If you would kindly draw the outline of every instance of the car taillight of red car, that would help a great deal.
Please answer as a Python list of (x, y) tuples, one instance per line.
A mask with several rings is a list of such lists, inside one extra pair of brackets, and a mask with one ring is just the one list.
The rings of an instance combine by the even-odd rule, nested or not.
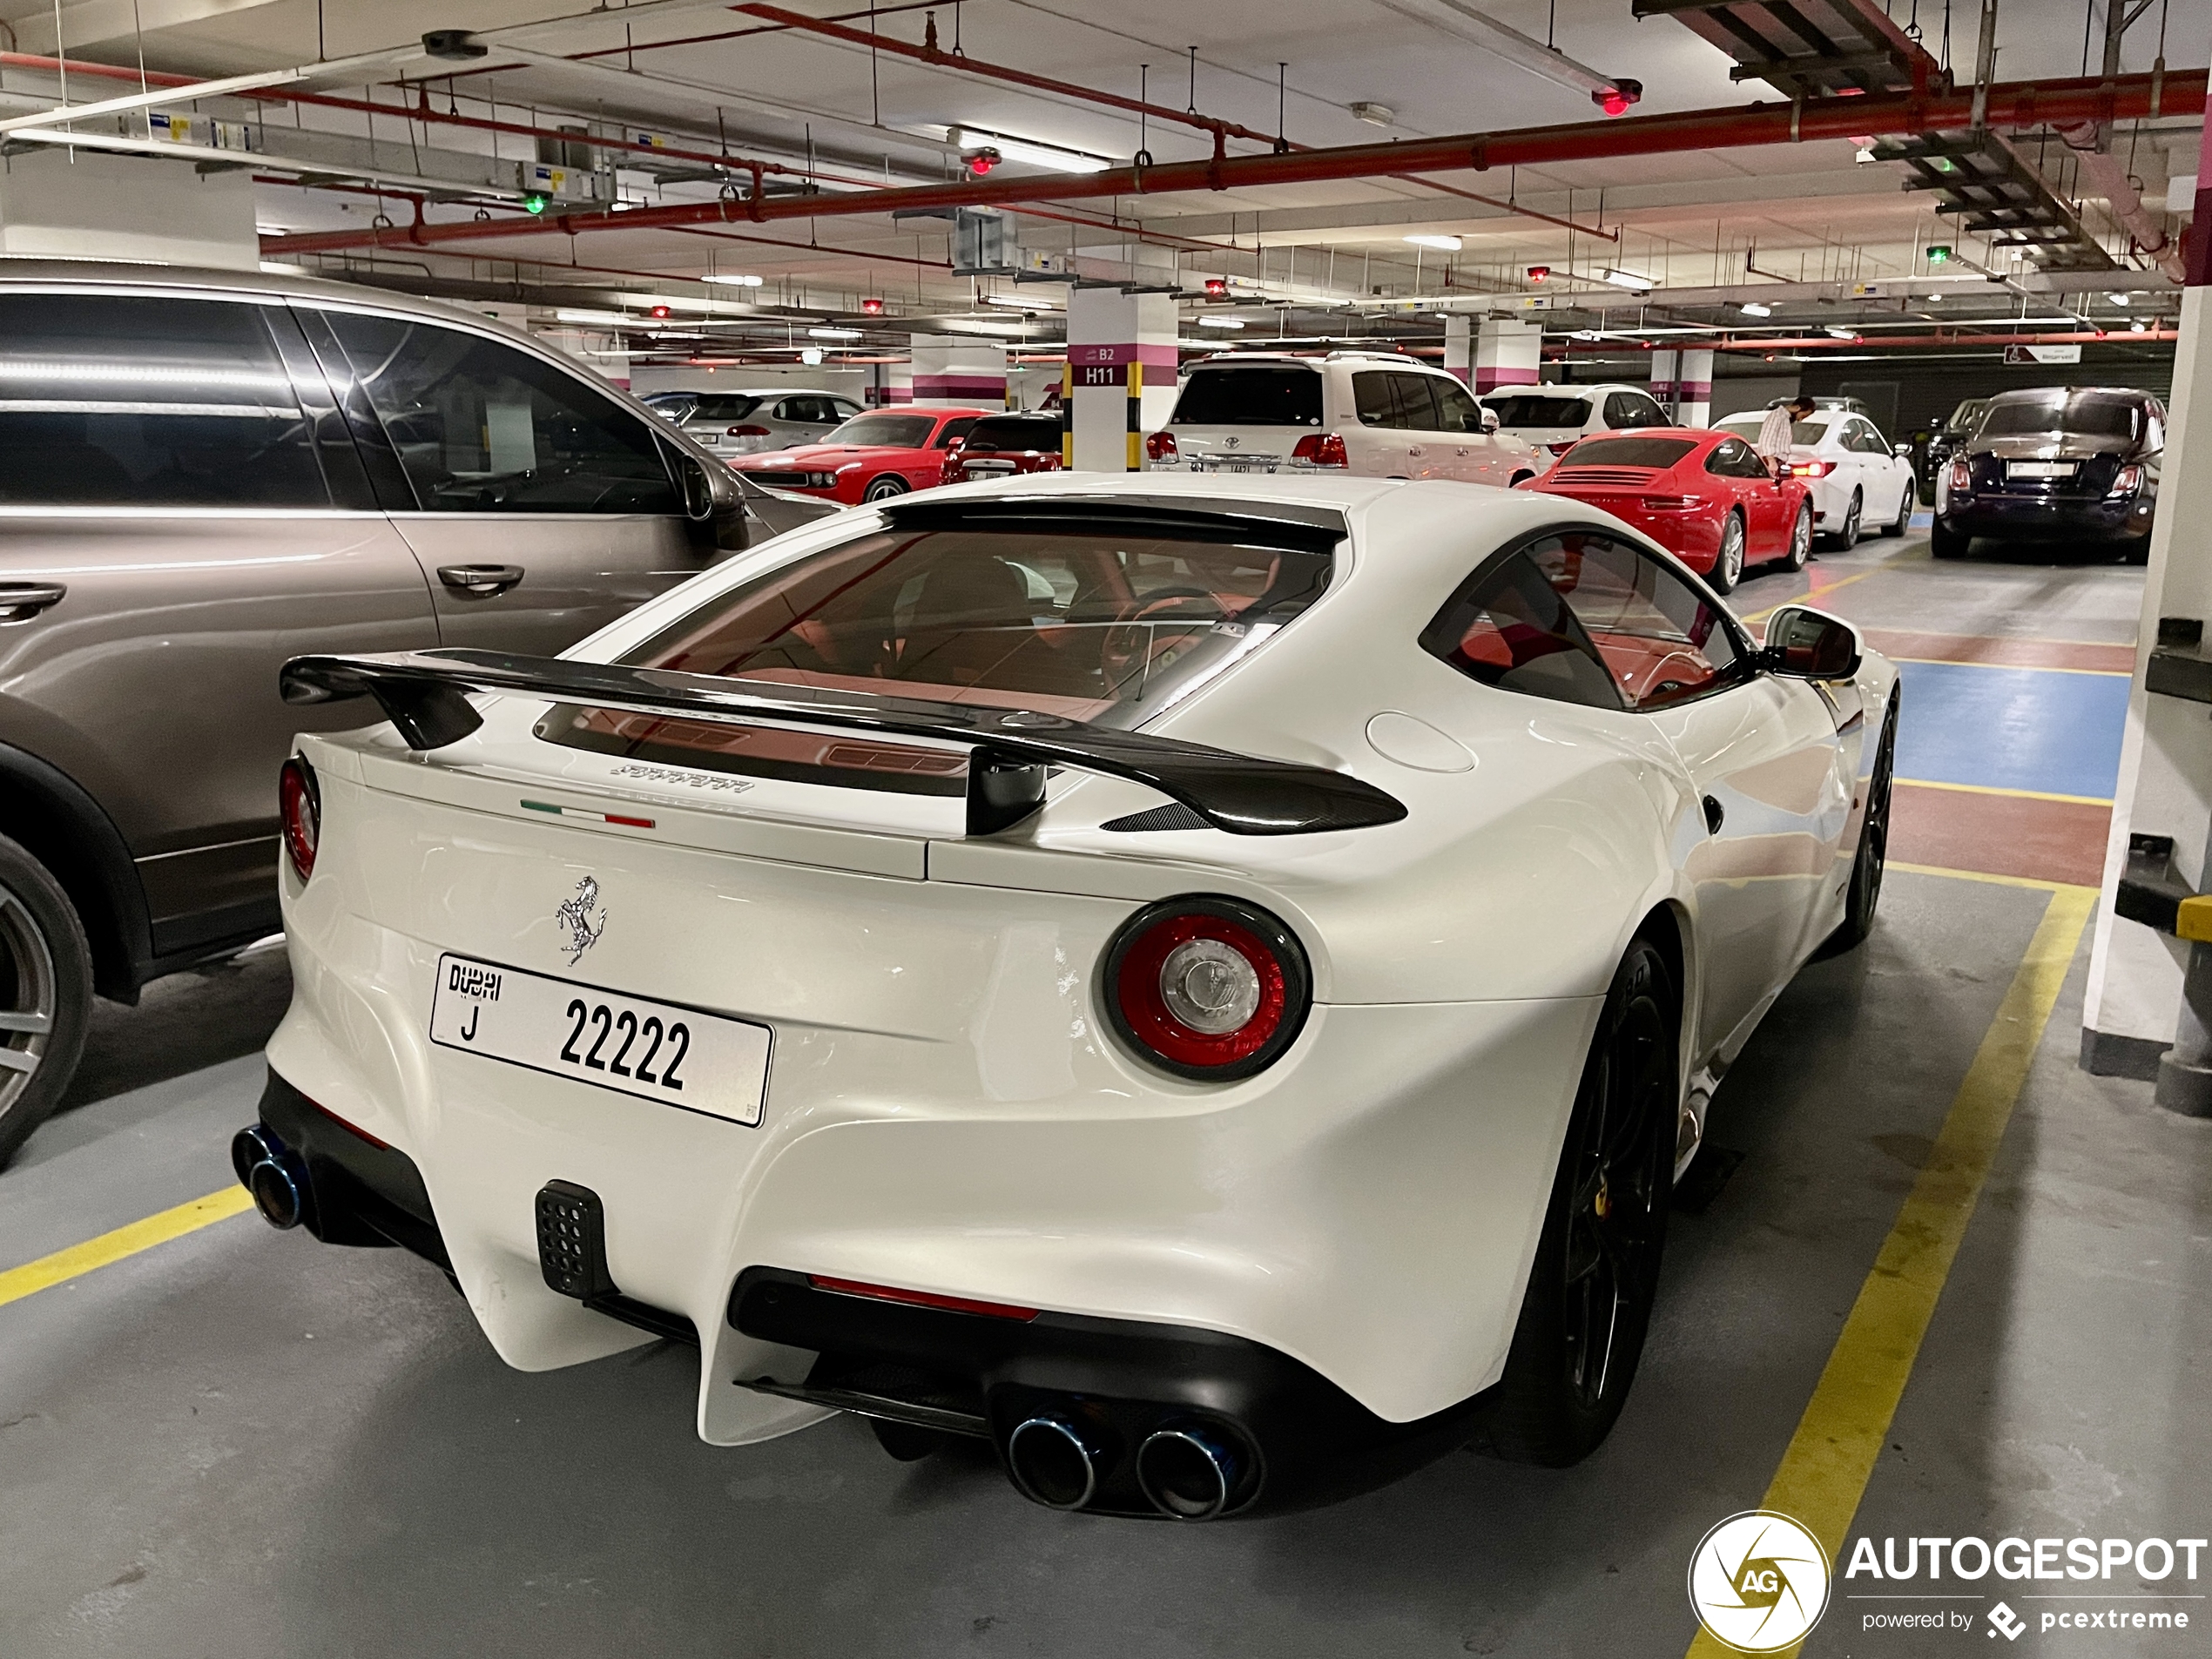
[(1304, 462), (1317, 468), (1346, 468), (1349, 464), (1345, 445), (1340, 435), (1332, 434), (1310, 434), (1298, 440), (1291, 452), (1291, 461)]
[(1696, 509), (1703, 505), (1703, 497), (1685, 495), (1648, 495), (1641, 497), (1641, 505), (1648, 511), (1683, 511)]

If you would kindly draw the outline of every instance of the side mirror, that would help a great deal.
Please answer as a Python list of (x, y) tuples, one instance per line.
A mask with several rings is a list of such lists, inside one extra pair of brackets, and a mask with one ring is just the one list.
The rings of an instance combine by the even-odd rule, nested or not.
[(1758, 654), (1759, 667), (1777, 675), (1819, 681), (1851, 679), (1858, 671), (1862, 663), (1862, 646), (1855, 628), (1843, 620), (1805, 607), (1789, 604), (1776, 610), (1767, 623), (1764, 645)]
[(1487, 435), (1497, 433), (1501, 426), (1501, 418), (1494, 409), (1484, 406), (1480, 412), (1480, 423), (1481, 432)]
[(690, 540), (704, 553), (741, 550), (752, 540), (744, 485), (729, 468), (683, 453), (676, 457), (677, 475), (682, 489), (685, 516), (690, 528)]
[(1900, 442), (1893, 446), (1892, 454), (1898, 458), (1909, 458), (1912, 451), (1912, 447), (1910, 443)]

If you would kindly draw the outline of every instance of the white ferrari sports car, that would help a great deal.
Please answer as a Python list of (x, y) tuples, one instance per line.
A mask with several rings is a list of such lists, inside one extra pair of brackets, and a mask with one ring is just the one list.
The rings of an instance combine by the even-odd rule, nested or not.
[(296, 983), (260, 1115), (233, 1151), (264, 1215), (333, 1243), (403, 1244), (443, 1266), (510, 1365), (550, 1369), (663, 1338), (700, 1350), (699, 1434), (739, 1445), (854, 1412), (903, 1458), (964, 1435), (990, 1440), (1022, 1492), (1053, 1507), (1194, 1520), (1326, 1501), (1471, 1441), (1523, 1460), (1571, 1463), (1604, 1438), (1629, 1388), (1651, 1309), (1672, 1182), (1695, 1157), (1713, 1087), (1797, 968), (1826, 941), (1865, 934), (1881, 883), (1898, 678), (1839, 619), (1785, 606), (1757, 643), (1699, 580), (1622, 523), (1562, 497), (1441, 482), (1052, 474), (951, 489), (847, 511), (786, 535), (673, 590), (556, 660), (467, 650), (294, 659), (282, 677), (293, 702), (372, 697), (388, 723), (300, 742), (283, 772), (285, 920)]

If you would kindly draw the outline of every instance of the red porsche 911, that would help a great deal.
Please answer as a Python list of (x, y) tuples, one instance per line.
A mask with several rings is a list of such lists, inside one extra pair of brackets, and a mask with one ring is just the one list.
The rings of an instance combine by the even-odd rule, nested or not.
[(853, 417), (813, 443), (784, 450), (734, 457), (729, 464), (757, 483), (849, 505), (878, 501), (943, 483), (947, 460), (954, 454), (977, 421), (996, 412), (975, 408), (922, 407), (870, 411)]
[(1724, 595), (1736, 587), (1748, 565), (1774, 562), (1792, 571), (1803, 568), (1810, 554), (1814, 523), (1808, 487), (1800, 478), (1774, 478), (1764, 461), (1737, 435), (1710, 429), (1657, 428), (1592, 435), (1574, 445), (1551, 471), (1519, 487), (1586, 501), (1645, 532)]

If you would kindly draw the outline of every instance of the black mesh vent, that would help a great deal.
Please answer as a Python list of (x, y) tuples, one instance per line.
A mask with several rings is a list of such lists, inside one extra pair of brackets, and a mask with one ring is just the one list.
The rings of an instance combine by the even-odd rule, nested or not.
[(1195, 810), (1180, 803), (1169, 805), (1107, 821), (1101, 827), (1112, 832), (1134, 833), (1200, 829), (1210, 827), (1209, 821)]
[(537, 1239), (543, 1273), (547, 1285), (559, 1293), (580, 1298), (609, 1293), (613, 1289), (605, 1264), (604, 1213), (598, 1196), (589, 1190), (563, 1181), (553, 1181), (537, 1193), (536, 1209)]

